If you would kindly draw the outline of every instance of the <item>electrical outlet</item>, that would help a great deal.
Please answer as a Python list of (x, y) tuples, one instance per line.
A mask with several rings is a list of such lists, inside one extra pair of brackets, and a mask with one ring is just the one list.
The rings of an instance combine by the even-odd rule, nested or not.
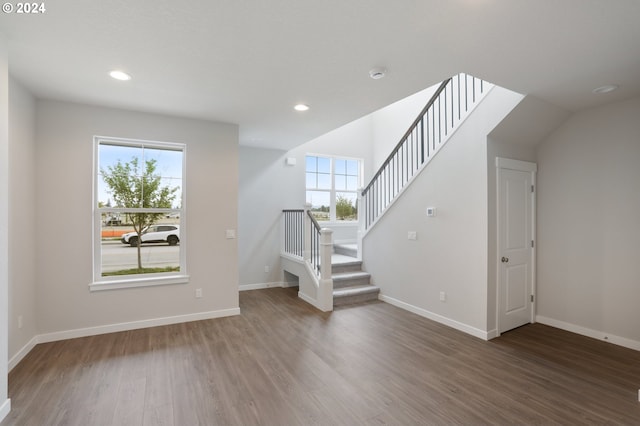
[(236, 233), (234, 229), (230, 229), (226, 230), (226, 238), (229, 239), (235, 239), (236, 237)]
[(195, 291), (195, 297), (198, 298), (202, 298), (202, 290), (201, 288), (197, 288)]
[(265, 265), (264, 270), (265, 273), (268, 273), (270, 271), (270, 267), (267, 265)]
[(440, 293), (440, 301), (442, 302), (446, 302), (446, 292), (442, 291)]
[(17, 324), (19, 329), (21, 329), (23, 326), (23, 317), (24, 316), (20, 315), (18, 317), (18, 324)]
[(417, 232), (415, 231), (409, 231), (408, 234), (408, 240), (417, 240)]

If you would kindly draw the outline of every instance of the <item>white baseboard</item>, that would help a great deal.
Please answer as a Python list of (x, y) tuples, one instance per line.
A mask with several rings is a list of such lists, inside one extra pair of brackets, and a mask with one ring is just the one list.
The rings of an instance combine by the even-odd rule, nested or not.
[(299, 291), (297, 296), (306, 302), (319, 309), (319, 305), (316, 300), (310, 297)]
[(499, 337), (500, 334), (499, 334), (497, 329), (492, 329), (494, 330), (489, 330), (487, 333), (487, 339), (485, 340), (490, 340)]
[(297, 283), (281, 282), (271, 282), (267, 283), (261, 283), (249, 284), (239, 285), (239, 291), (246, 291), (271, 288), (277, 287), (282, 288), (297, 287), (298, 285)]
[(38, 343), (43, 343), (69, 339), (103, 334), (159, 326), (224, 317), (236, 315), (240, 314), (240, 308), (232, 308), (221, 310), (204, 312), (160, 318), (122, 323), (93, 327), (56, 332), (44, 334), (38, 336)]
[(138, 329), (209, 319), (240, 315), (240, 308), (232, 308), (223, 310), (203, 312), (191, 314), (122, 323), (78, 329), (43, 334), (35, 336), (9, 360), (8, 370), (11, 371), (37, 344), (57, 341), (69, 339)]
[(9, 360), (8, 370), (9, 372), (40, 342), (38, 334), (36, 335), (25, 345)]
[(11, 409), (11, 401), (10, 399), (6, 399), (0, 406), (0, 421), (2, 421), (9, 413)]
[(486, 340), (490, 339), (490, 333), (440, 315), (393, 298), (382, 294), (378, 295), (380, 300), (421, 316), (437, 322), (443, 324), (481, 339)]
[(640, 341), (637, 341), (600, 331), (591, 329), (573, 324), (538, 315), (536, 317), (536, 321), (540, 323), (574, 333), (611, 343), (631, 349), (640, 351)]

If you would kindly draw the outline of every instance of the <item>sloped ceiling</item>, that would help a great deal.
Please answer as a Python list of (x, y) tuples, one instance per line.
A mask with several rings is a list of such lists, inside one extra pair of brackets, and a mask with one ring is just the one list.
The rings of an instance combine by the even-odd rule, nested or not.
[[(49, 0), (44, 15), (1, 14), (0, 29), (9, 41), (10, 74), (39, 97), (236, 123), (240, 126), (240, 144), (283, 149), (291, 148), (460, 72), (467, 72), (507, 88), (573, 111), (640, 95), (640, 2), (633, 0), (556, 0), (552, 1), (514, 0), (419, 0), (415, 1), (339, 0), (213, 0), (207, 1)], [(112, 80), (107, 73), (116, 68), (130, 73), (134, 79), (125, 83)], [(608, 83), (621, 86), (614, 93), (595, 95), (591, 90)], [(372, 81), (367, 72), (376, 66), (387, 68), (386, 78)], [(293, 105), (302, 101), (312, 108), (303, 114), (293, 111)]]
[(492, 131), (488, 136), (495, 140), (508, 143), (513, 143), (530, 147), (535, 146), (560, 126), (570, 115), (568, 111), (530, 95), (524, 98)]

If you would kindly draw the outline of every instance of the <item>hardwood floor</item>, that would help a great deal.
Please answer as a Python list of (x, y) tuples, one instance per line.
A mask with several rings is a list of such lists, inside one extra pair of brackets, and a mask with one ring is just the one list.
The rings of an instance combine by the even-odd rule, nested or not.
[(488, 343), (381, 302), (337, 308), (333, 313), (320, 313), (296, 297), (296, 289), (268, 289), (240, 293), (242, 316), (238, 316), (40, 344), (9, 374), (9, 391), (13, 410), (0, 425), (175, 425), (319, 425), (512, 424), (640, 424), (640, 353), (538, 324), (522, 327)]

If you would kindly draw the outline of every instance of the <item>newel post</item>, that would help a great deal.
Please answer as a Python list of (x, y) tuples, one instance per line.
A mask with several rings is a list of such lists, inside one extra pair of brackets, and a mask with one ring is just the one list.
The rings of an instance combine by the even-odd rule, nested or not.
[(332, 236), (333, 232), (331, 229), (323, 228), (320, 231), (320, 283), (318, 291), (318, 301), (320, 305), (320, 309), (324, 311), (333, 311), (333, 292), (332, 269), (332, 259), (333, 245)]
[(358, 188), (357, 209), (358, 220), (357, 241), (357, 256), (359, 260), (362, 260), (362, 246), (363, 238), (365, 231), (365, 224), (367, 212), (367, 208), (365, 198), (363, 195), (363, 188)]
[(303, 229), (303, 245), (304, 243), (303, 252), (303, 260), (306, 261), (310, 260), (311, 254), (311, 240), (312, 224), (310, 219), (308, 213), (311, 208), (311, 203), (306, 203), (304, 208)]

